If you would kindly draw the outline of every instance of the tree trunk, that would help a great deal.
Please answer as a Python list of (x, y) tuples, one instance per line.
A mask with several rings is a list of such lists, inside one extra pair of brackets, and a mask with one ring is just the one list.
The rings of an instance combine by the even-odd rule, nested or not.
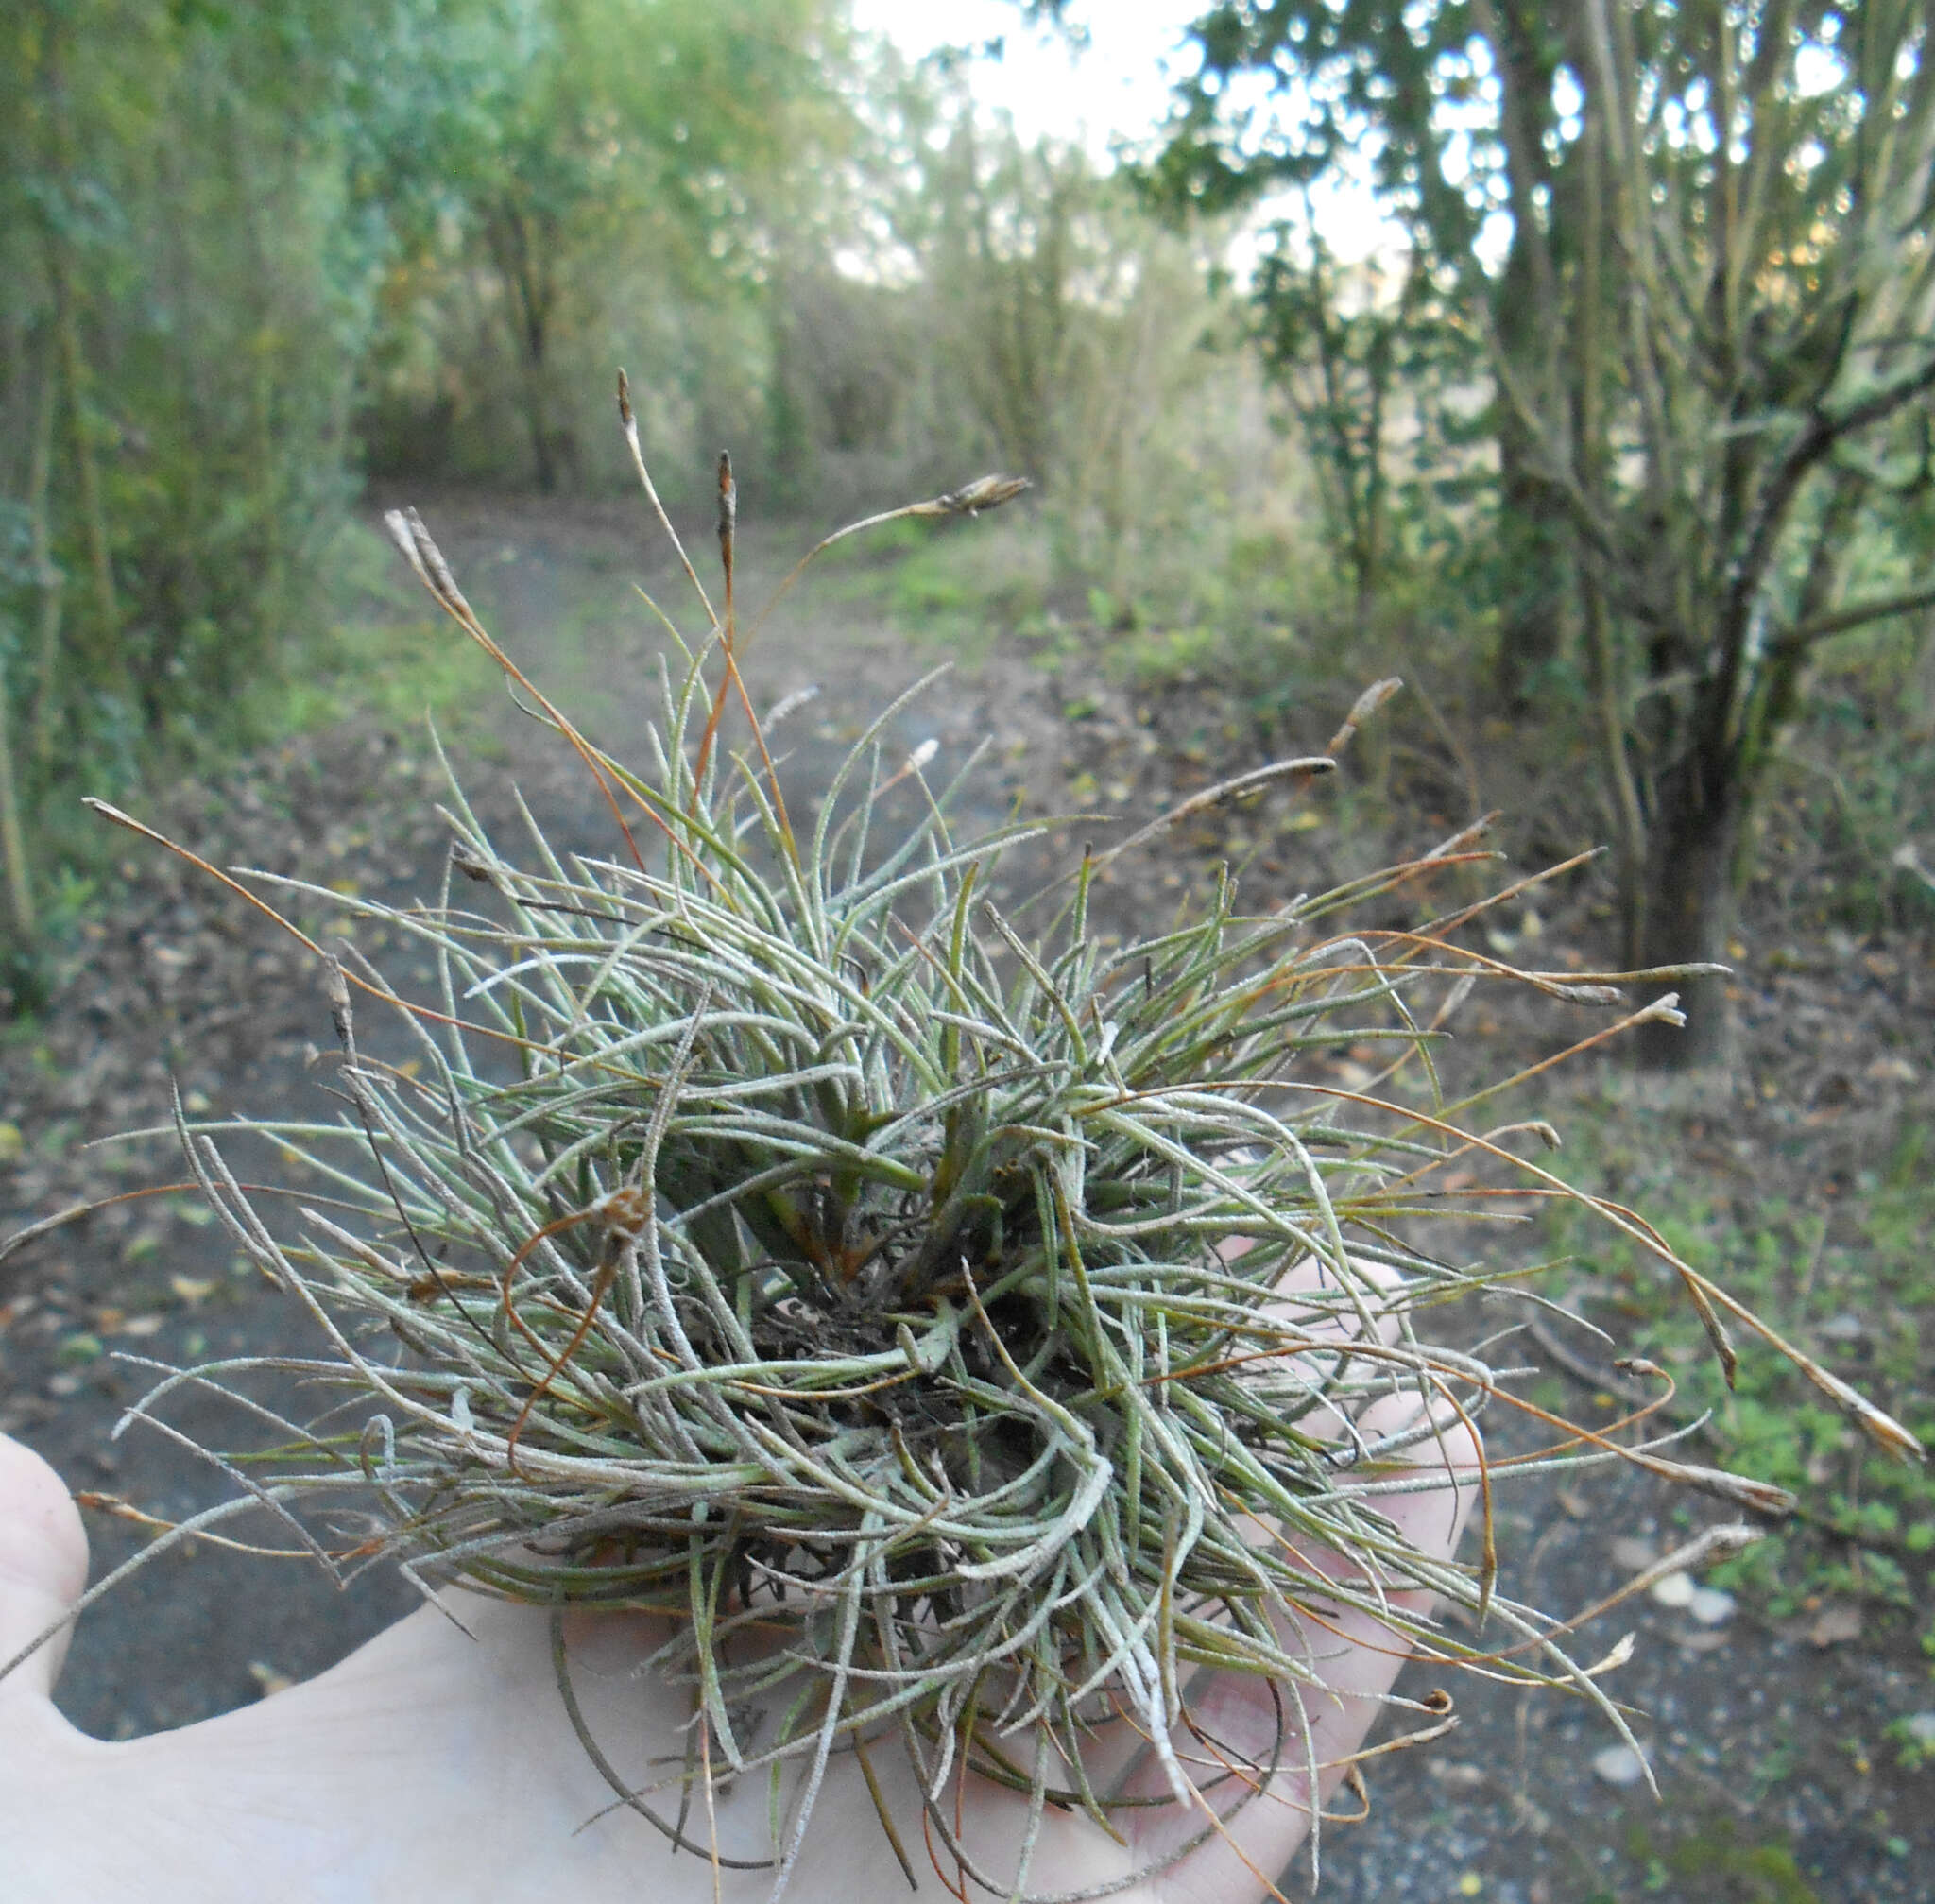
[[(521, 405), (532, 445), (534, 480), (539, 492), (549, 496), (558, 489), (557, 440), (552, 422), (547, 362), (548, 324), (552, 295), (547, 261), (535, 255), (530, 225), (515, 202), (502, 197), (487, 223), (487, 244), (512, 307), (506, 315), (519, 368)], [(539, 219), (539, 244), (547, 235)]]
[(1496, 434), (1499, 461), (1499, 514), (1498, 553), (1501, 575), (1499, 592), (1500, 627), (1497, 682), (1498, 695), (1510, 712), (1524, 712), (1537, 699), (1541, 674), (1562, 654), (1570, 584), (1569, 531), (1553, 502), (1550, 486), (1533, 466), (1535, 452), (1519, 422), (1509, 415), (1502, 415)]
[(41, 595), (37, 645), (38, 659), (31, 732), (33, 757), (43, 778), (55, 760), (61, 702), (60, 639), (65, 576), (54, 560), (50, 514), (50, 497), (54, 419), (58, 376), (54, 353), (50, 348), (43, 372), (43, 386), (31, 453), (28, 502), (32, 566)]
[[(1483, 4), (1474, 8), (1504, 84), (1500, 127), (1512, 157), (1509, 172), (1514, 235), (1493, 300), (1492, 324), (1499, 369), (1541, 420), (1549, 441), (1539, 444), (1515, 403), (1501, 391), (1495, 400), (1499, 478), (1500, 634), (1497, 689), (1509, 712), (1526, 713), (1540, 697), (1541, 677), (1565, 651), (1571, 577), (1569, 524), (1553, 493), (1546, 461), (1570, 438), (1561, 370), (1567, 325), (1557, 267), (1535, 204), (1535, 193), (1554, 189), (1539, 135), (1551, 88), (1551, 63), (1523, 6)], [(1563, 448), (1555, 460), (1567, 464), (1571, 454)]]
[(541, 363), (526, 365), (523, 385), (525, 416), (533, 452), (533, 476), (538, 492), (548, 496), (556, 493), (558, 488), (558, 477), (543, 369)]
[[(1685, 763), (1662, 785), (1659, 810), (1653, 821), (1643, 925), (1639, 937), (1641, 963), (1648, 967), (1691, 962), (1725, 962), (1737, 917), (1740, 836), (1748, 807), (1748, 791), (1736, 775), (1702, 773), (1697, 759)], [(1638, 1049), (1640, 1062), (1656, 1069), (1691, 1069), (1714, 1062), (1724, 1054), (1727, 1038), (1726, 977), (1717, 975), (1682, 980), (1675, 986), (1687, 1021), (1684, 1031), (1658, 1022), (1640, 1028)]]
[(80, 335), (74, 249), (68, 228), (75, 148), (64, 74), (64, 37), (54, 10), (49, 8), (42, 79), (49, 133), (49, 171), (60, 182), (61, 201), (58, 212), (43, 203), (40, 221), (53, 306), (54, 334), (68, 403), (81, 521), (94, 592), (95, 615), (90, 685), (115, 695), (125, 691), (125, 671), (120, 649), (121, 621), (89, 400), (91, 374)]
[(26, 849), (25, 845), (11, 743), (12, 711), (4, 671), (0, 671), (0, 859), (3, 859), (10, 913), (20, 949), (31, 949), (39, 935)]

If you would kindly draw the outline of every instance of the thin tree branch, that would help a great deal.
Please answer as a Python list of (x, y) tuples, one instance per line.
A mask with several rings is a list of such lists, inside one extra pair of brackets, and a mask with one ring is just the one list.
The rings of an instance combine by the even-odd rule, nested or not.
[(1756, 591), (1774, 552), (1787, 514), (1804, 480), (1838, 441), (1892, 415), (1922, 393), (1935, 387), (1935, 352), (1931, 352), (1921, 365), (1891, 381), (1838, 416), (1818, 409), (1769, 484), (1756, 511), (1743, 553), (1735, 566), (1731, 591), (1736, 606), (1743, 606)]
[(1935, 605), (1935, 581), (1893, 596), (1864, 598), (1802, 623), (1781, 633), (1781, 643), (1804, 646), (1877, 620), (1911, 612), (1915, 609)]

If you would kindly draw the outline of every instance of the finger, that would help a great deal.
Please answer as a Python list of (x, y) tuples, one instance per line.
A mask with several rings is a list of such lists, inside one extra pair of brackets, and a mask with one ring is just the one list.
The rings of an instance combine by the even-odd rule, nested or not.
[[(0, 1434), (0, 1665), (11, 1658), (74, 1605), (84, 1590), (88, 1570), (88, 1542), (81, 1519), (65, 1485), (43, 1459), (17, 1440)], [(0, 1700), (48, 1696), (66, 1653), (68, 1634), (63, 1631), (0, 1683)]]
[[(1374, 1611), (1346, 1605), (1325, 1606), (1312, 1595), (1309, 1617), (1276, 1623), (1286, 1650), (1308, 1660), (1315, 1682), (1283, 1689), (1280, 1700), (1257, 1679), (1231, 1673), (1206, 1675), (1188, 1694), (1192, 1728), (1173, 1736), (1178, 1755), (1205, 1786), (1221, 1771), (1236, 1772), (1210, 1799), (1216, 1813), (1228, 1815), (1245, 1769), (1276, 1762), (1282, 1768), (1269, 1783), (1165, 1880), (1162, 1895), (1183, 1900), (1257, 1895), (1259, 1873), (1274, 1882), (1310, 1836), (1313, 1811), (1327, 1803), (1379, 1715), (1413, 1646), (1407, 1632)], [(1416, 1493), (1386, 1497), (1380, 1506), (1404, 1539), (1433, 1561), (1452, 1558), (1476, 1495), (1481, 1446), (1466, 1426), (1454, 1420), (1443, 1434), (1418, 1446), (1408, 1457), (1433, 1484)], [(1137, 1847), (1145, 1857), (1187, 1842), (1208, 1819), (1168, 1808), (1141, 1813)], [(1346, 1582), (1361, 1582), (1366, 1570), (1331, 1551), (1310, 1549), (1298, 1555), (1312, 1570)], [(1395, 1617), (1429, 1615), (1432, 1595), (1388, 1582), (1387, 1602)], [(1373, 1405), (1362, 1420), (1367, 1433), (1389, 1432), (1413, 1398), (1394, 1396)], [(1146, 1763), (1136, 1781), (1153, 1794), (1162, 1788), (1159, 1768)]]
[[(1203, 1673), (1185, 1691), (1187, 1722), (1171, 1734), (1170, 1746), (1202, 1795), (1192, 1806), (1171, 1804), (1169, 1779), (1156, 1756), (1127, 1721), (1119, 1721), (1090, 1741), (1083, 1760), (1096, 1788), (1151, 1803), (1117, 1810), (1113, 1822), (1126, 1843), (1111, 1843), (1084, 1816), (1049, 1811), (1027, 1888), (1046, 1892), (1091, 1887), (1099, 1878), (1136, 1870), (1155, 1874), (1135, 1897), (1221, 1904), (1266, 1895), (1309, 1837), (1314, 1813), (1330, 1798), (1378, 1717), (1413, 1645), (1407, 1625), (1429, 1615), (1431, 1594), (1405, 1582), (1415, 1577), (1394, 1567), (1377, 1578), (1388, 1614), (1330, 1600), (1313, 1587), (1300, 1596), (1307, 1612), (1273, 1620), (1285, 1652), (1306, 1662), (1309, 1677), (1276, 1688), (1251, 1674)], [(1405, 1467), (1416, 1468), (1420, 1491), (1378, 1497), (1378, 1506), (1400, 1537), (1428, 1561), (1449, 1562), (1477, 1496), (1481, 1444), (1457, 1418), (1380, 1466), (1380, 1481)], [(968, 1787), (967, 1844), (989, 1872), (1011, 1873), (1020, 1808), (1012, 1795)], [(1296, 1561), (1314, 1574), (1359, 1585), (1369, 1577), (1363, 1566), (1331, 1550), (1293, 1542)], [(1413, 1395), (1383, 1397), (1364, 1411), (1361, 1426), (1373, 1437), (1402, 1431), (1421, 1405)], [(1396, 1731), (1418, 1715), (1400, 1707)], [(1257, 1539), (1280, 1537), (1256, 1521)], [(1276, 1772), (1258, 1789), (1259, 1773), (1274, 1765)]]
[[(1455, 1552), (1467, 1521), (1481, 1496), (1481, 1445), (1475, 1429), (1450, 1410), (1438, 1405), (1430, 1414), (1436, 1431), (1428, 1438), (1414, 1443), (1397, 1458), (1430, 1475), (1442, 1468), (1439, 1484), (1385, 1498), (1380, 1508), (1409, 1542), (1433, 1557), (1448, 1559)], [(1383, 1396), (1363, 1411), (1358, 1421), (1359, 1431), (1368, 1444), (1411, 1431), (1426, 1413), (1425, 1404), (1413, 1393)], [(1414, 1603), (1429, 1607), (1429, 1596)]]
[[(1354, 1255), (1347, 1258), (1348, 1284), (1330, 1262), (1316, 1255), (1302, 1255), (1278, 1276), (1274, 1298), (1259, 1307), (1259, 1319), (1291, 1332), (1303, 1346), (1289, 1352), (1281, 1365), (1300, 1369), (1313, 1391), (1346, 1369), (1360, 1377), (1368, 1372), (1361, 1359), (1352, 1365), (1342, 1352), (1351, 1344), (1365, 1339), (1365, 1319), (1373, 1326), (1369, 1340), (1385, 1348), (1396, 1344), (1400, 1331), (1398, 1306), (1405, 1285), (1403, 1276), (1388, 1265)], [(1350, 1433), (1345, 1409), (1327, 1404), (1311, 1409), (1297, 1421), (1303, 1432), (1329, 1442)], [(1226, 1261), (1234, 1261), (1253, 1247), (1253, 1239), (1240, 1238), (1220, 1246)]]
[[(1394, 1304), (1404, 1289), (1403, 1278), (1390, 1266), (1352, 1255), (1347, 1261), (1352, 1289), (1362, 1301), (1374, 1332), (1367, 1339), (1357, 1305), (1339, 1301), (1347, 1290), (1335, 1266), (1316, 1254), (1296, 1258), (1276, 1279), (1275, 1294), (1256, 1312), (1304, 1345), (1285, 1352), (1271, 1366), (1299, 1370), (1313, 1396), (1339, 1374), (1340, 1352), (1365, 1339), (1386, 1348), (1396, 1342), (1400, 1329)], [(1432, 1491), (1396, 1496), (1383, 1505), (1403, 1535), (1435, 1557), (1454, 1548), (1475, 1489), (1475, 1477), (1464, 1474), (1471, 1444), (1434, 1436), (1413, 1445), (1404, 1458), (1437, 1479)], [(1332, 1443), (1353, 1432), (1361, 1444), (1410, 1429), (1425, 1406), (1416, 1394), (1405, 1393), (1361, 1403), (1326, 1403), (1307, 1408), (1295, 1423), (1303, 1432)], [(1148, 1745), (1125, 1725), (1114, 1727), (1087, 1761), (1098, 1789), (1114, 1786), (1129, 1765), (1148, 1758)], [(1345, 1659), (1351, 1647), (1315, 1630), (1290, 1636), (1290, 1651), (1309, 1660), (1316, 1650)], [(1338, 1575), (1343, 1564), (1333, 1552), (1291, 1542), (1297, 1564), (1316, 1573)], [(1245, 1517), (1243, 1522), (1255, 1545), (1273, 1548), (1280, 1541), (1274, 1523)], [(1219, 1246), (1225, 1261), (1237, 1261), (1254, 1246), (1254, 1239), (1236, 1237)], [(1376, 1642), (1400, 1658), (1410, 1646), (1380, 1628)], [(1393, 1604), (1406, 1611), (1428, 1611), (1428, 1595), (1413, 1601), (1394, 1593)], [(1361, 1362), (1350, 1373), (1361, 1378), (1376, 1371)], [(1270, 1718), (1269, 1694), (1253, 1685)]]

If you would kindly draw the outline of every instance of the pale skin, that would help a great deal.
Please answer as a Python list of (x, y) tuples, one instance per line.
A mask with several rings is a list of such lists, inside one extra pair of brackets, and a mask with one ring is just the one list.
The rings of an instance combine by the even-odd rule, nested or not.
[[(0, 1684), (0, 1869), (9, 1904), (259, 1904), (265, 1896), (300, 1904), (422, 1904), (428, 1899), (758, 1900), (771, 1894), (770, 1871), (713, 1871), (703, 1852), (676, 1851), (644, 1821), (619, 1808), (571, 1727), (555, 1685), (548, 1613), (454, 1592), (468, 1635), (433, 1607), (413, 1614), (318, 1677), (243, 1710), (148, 1739), (108, 1744), (77, 1732), (50, 1703), (65, 1638), (50, 1643)], [(0, 1660), (9, 1656), (75, 1603), (87, 1581), (87, 1544), (79, 1516), (55, 1471), (22, 1444), (0, 1436)], [(578, 1616), (566, 1629), (576, 1690), (591, 1729), (627, 1777), (660, 1778), (686, 1752), (687, 1693), (633, 1670), (664, 1630), (640, 1616)], [(1168, 1904), (1238, 1904), (1265, 1895), (1309, 1834), (1308, 1777), (1289, 1768), (1229, 1826), (1174, 1867), (1119, 1895)], [(853, 1758), (833, 1758), (786, 1895), (799, 1904), (864, 1904), (910, 1893)], [(1408, 1643), (1371, 1616), (1346, 1613), (1332, 1630), (1303, 1635), (1323, 1684), (1304, 1696), (1327, 1797), (1396, 1679)], [(1037, 1895), (1089, 1889), (1141, 1867), (1200, 1828), (1207, 1815), (1171, 1805), (1120, 1813), (1125, 1846), (1079, 1813), (1048, 1810), (1027, 1887)], [(1421, 1467), (1451, 1469), (1464, 1484), (1385, 1498), (1383, 1508), (1418, 1547), (1449, 1557), (1475, 1496), (1476, 1442), (1457, 1422), (1412, 1452)], [(729, 1856), (769, 1856), (764, 1778), (745, 1778), (690, 1809), (687, 1835)], [(1008, 1877), (1025, 1824), (1027, 1800), (972, 1777), (949, 1791), (982, 1868)], [(1257, 1682), (1223, 1674), (1193, 1686), (1188, 1702), (1204, 1729), (1237, 1748), (1267, 1752), (1276, 1708)], [(893, 1737), (875, 1744), (872, 1760), (925, 1897), (948, 1896), (923, 1848), (916, 1781)], [(1359, 1423), (1371, 1438), (1403, 1425), (1416, 1402), (1388, 1397)], [(658, 1810), (676, 1810), (676, 1793), (659, 1793)]]

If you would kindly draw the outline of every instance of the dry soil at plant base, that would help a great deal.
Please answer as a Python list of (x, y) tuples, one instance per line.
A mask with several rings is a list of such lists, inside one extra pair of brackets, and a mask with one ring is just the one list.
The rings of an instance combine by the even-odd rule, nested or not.
[[(1931, 1705), (1926, 1666), (1902, 1622), (1870, 1617), (1862, 1635), (1826, 1648), (1738, 1613), (1714, 1627), (1644, 1598), (1588, 1630), (1579, 1647), (1595, 1658), (1630, 1627), (1637, 1653), (1610, 1683), (1636, 1713), (1667, 1793), (1665, 1807), (1600, 1776), (1593, 1758), (1613, 1741), (1581, 1703), (1456, 1676), (1460, 1729), (1377, 1769), (1370, 1817), (1327, 1834), (1325, 1896), (1344, 1904), (1478, 1897), (1511, 1904), (1584, 1904), (1591, 1898), (1913, 1899), (1935, 1895), (1929, 1772), (1902, 1771), (1881, 1735), (1889, 1720)], [(172, 1078), (198, 1115), (326, 1116), (328, 1016), (308, 957), (266, 921), (188, 869), (130, 840), (126, 885), (87, 934), (43, 1021), (5, 1052), (0, 1113), (25, 1139), (0, 1177), (7, 1230), (60, 1207), (175, 1175), (168, 1144), (86, 1150), (86, 1140), (163, 1119)], [(232, 1255), (190, 1196), (127, 1202), (0, 1266), (0, 1424), (39, 1447), (73, 1484), (179, 1517), (223, 1495), (222, 1479), (152, 1429), (111, 1432), (148, 1378), (139, 1363), (314, 1348), (309, 1325)], [(206, 1547), (142, 1573), (83, 1621), (60, 1696), (77, 1724), (111, 1738), (194, 1721), (318, 1671), (413, 1604), (409, 1588), (379, 1572), (339, 1592), (308, 1562), (245, 1560)], [(654, 642), (629, 584), (636, 575), (671, 605), (676, 578), (631, 508), (447, 500), (423, 511), (493, 630), (598, 739), (624, 756), (650, 711)], [(343, 728), (267, 752), (212, 787), (183, 789), (153, 815), (218, 863), (289, 871), (401, 901), (436, 891), (445, 845), (437, 776), (421, 734)], [(998, 820), (1019, 797), (1038, 811), (1066, 808), (1071, 783), (1140, 818), (1209, 778), (1225, 737), (1211, 696), (1158, 711), (1091, 692), (1070, 725), (1058, 685), (1000, 648), (896, 718), (888, 757), (936, 739), (938, 774), (986, 736), (994, 745), (968, 797), (970, 821)], [(1625, 1471), (1500, 1491), (1503, 1590), (1553, 1609), (1586, 1607), (1645, 1561), (1723, 1511)], [(820, 695), (784, 728), (795, 803), (809, 803), (863, 722), (935, 659), (871, 612), (809, 589), (761, 637), (747, 666), (759, 705), (813, 684)], [(515, 782), (553, 840), (610, 851), (611, 818), (566, 749), (508, 712), (471, 730), (466, 780), (488, 823), (513, 840)], [(1103, 903), (1122, 930), (1206, 874), (1233, 825), (1266, 838), (1247, 897), (1321, 885), (1320, 840), (1279, 811), (1251, 812), (1173, 839), (1162, 855), (1122, 864)], [(1838, 969), (1816, 979), (1818, 1021), (1838, 1030), (1759, 1057), (1789, 1067), (1795, 1104), (1831, 1076), (1864, 1074), (1842, 1034), (1927, 1007), (1926, 949), (1902, 948), (1892, 987)], [(1723, 1128), (1744, 1174), (1767, 1166), (1783, 1140), (1763, 1110), (1716, 1086), (1694, 1102), (1648, 1104), (1670, 1129)], [(1583, 1015), (1557, 1007), (1503, 1024), (1506, 1038), (1541, 1053), (1581, 1034)], [(243, 1425), (192, 1393), (169, 1415), (194, 1440), (233, 1444)], [(135, 1531), (100, 1513), (90, 1516), (97, 1572), (134, 1549)], [(355, 943), (407, 983), (412, 954), (364, 926)], [(262, 1145), (240, 1172), (283, 1181), (288, 1165)], [(358, 1027), (378, 1055), (406, 1055), (394, 1027)], [(746, 598), (776, 570), (752, 536)], [(1926, 1115), (1898, 1091), (1874, 1117)], [(1523, 1430), (1497, 1423), (1494, 1452), (1523, 1443)], [(1833, 1141), (1858, 1153), (1867, 1127), (1857, 1120)], [(1442, 1676), (1413, 1665), (1407, 1687), (1418, 1693)], [(312, 905), (308, 922), (326, 932), (346, 922)], [(1817, 1142), (1806, 1168), (1841, 1168)], [(1550, 923), (1554, 962), (1568, 921)]]

